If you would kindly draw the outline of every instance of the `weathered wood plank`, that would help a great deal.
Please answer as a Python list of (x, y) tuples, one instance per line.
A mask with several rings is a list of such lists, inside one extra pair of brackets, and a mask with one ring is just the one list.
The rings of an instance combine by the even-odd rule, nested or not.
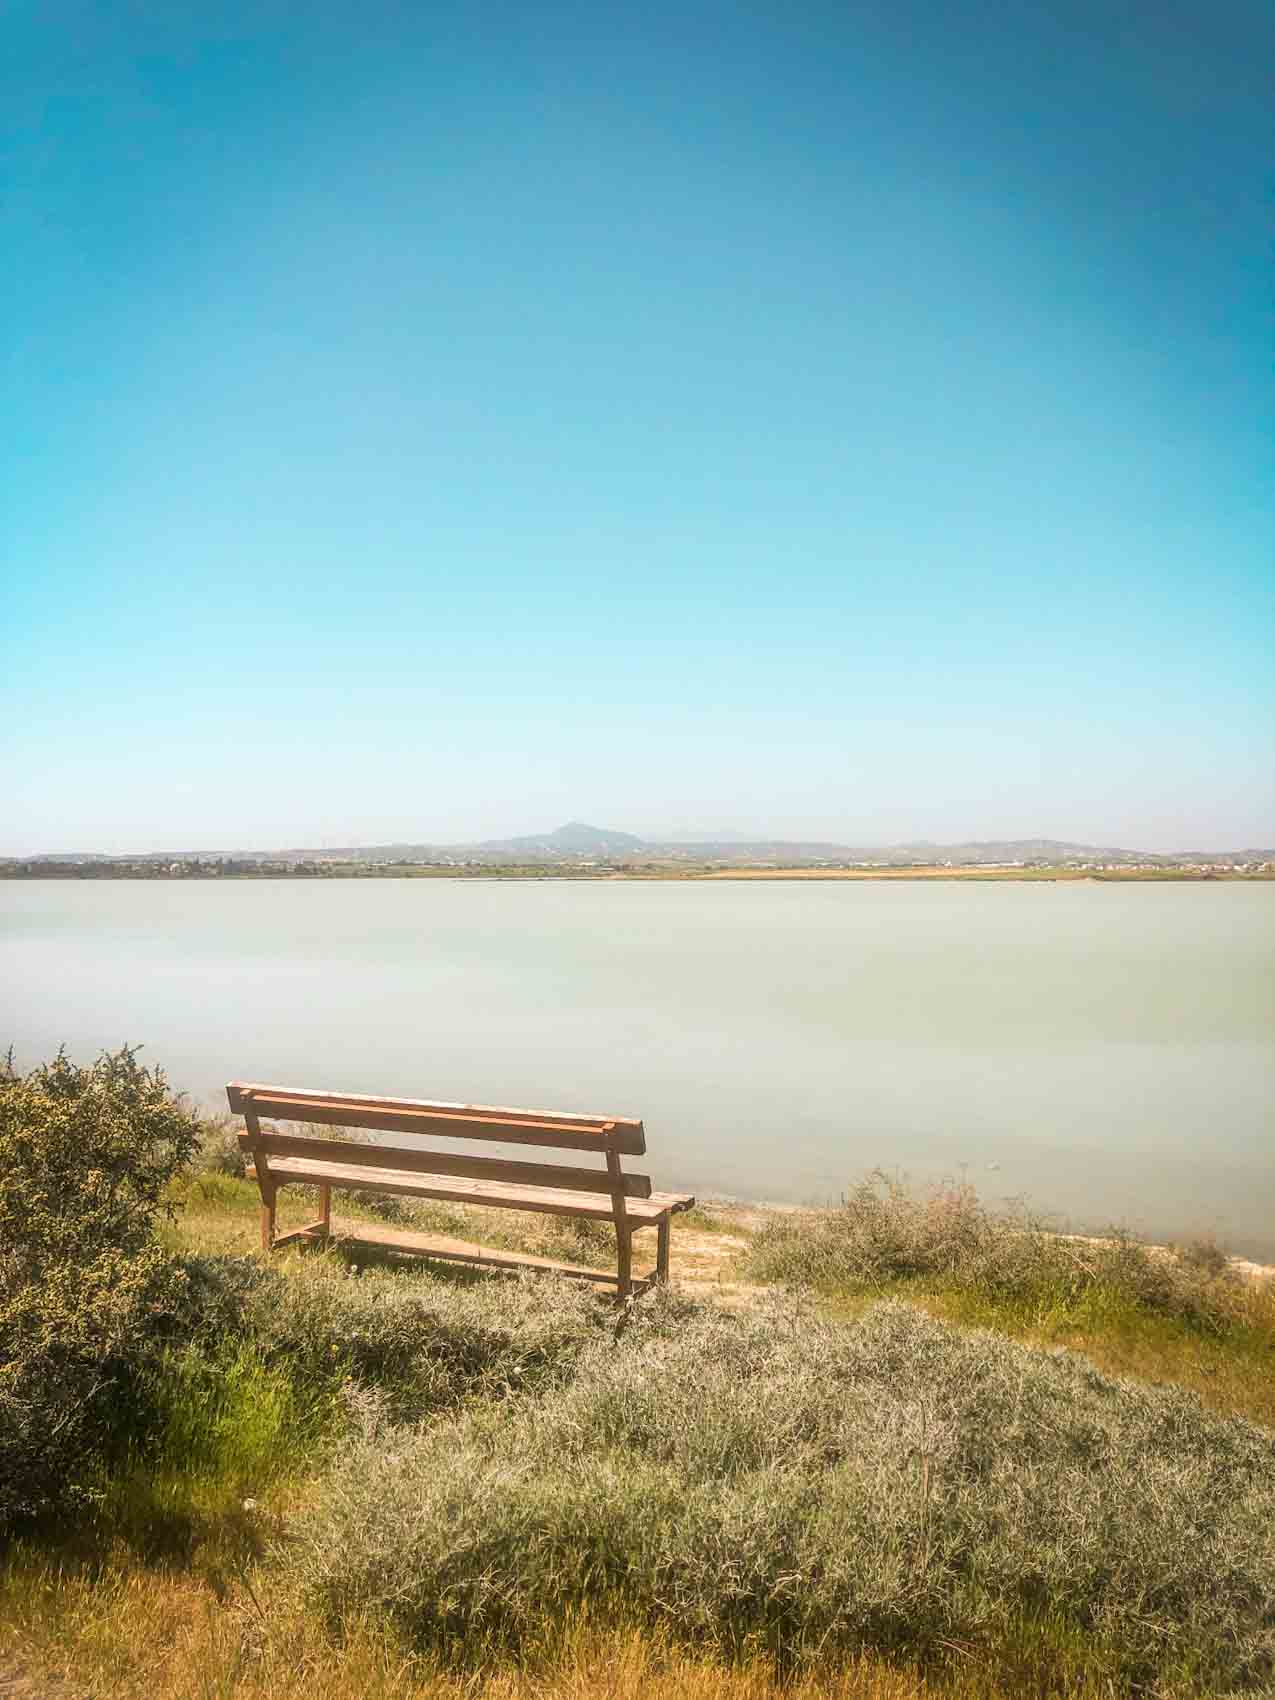
[[(260, 1218), (260, 1229), (262, 1250), (269, 1253), (273, 1246), (276, 1228), (276, 1189), (269, 1172), (268, 1154), (262, 1153), (260, 1162), (254, 1164), (254, 1171), (258, 1184), (261, 1201)], [(257, 1118), (250, 1107), (246, 1107), (244, 1113), (249, 1139), (260, 1139), (260, 1128)]]
[(227, 1085), (227, 1100), (232, 1113), (243, 1114), (249, 1102), (258, 1116), (321, 1124), (535, 1145), (548, 1148), (600, 1151), (610, 1148), (627, 1155), (642, 1155), (646, 1149), (643, 1123), (629, 1118), (580, 1116), (564, 1112), (539, 1112), (514, 1108), (323, 1093), (307, 1090), (233, 1081)]
[(657, 1261), (655, 1277), (658, 1282), (667, 1284), (669, 1277), (670, 1243), (671, 1234), (670, 1225), (671, 1217), (665, 1217), (657, 1224)]
[[(449, 1176), (382, 1169), (335, 1161), (273, 1156), (269, 1164), (272, 1184), (329, 1184), (343, 1189), (377, 1191), (476, 1205), (614, 1221), (612, 1200), (609, 1196), (549, 1187), (521, 1187)], [(629, 1200), (627, 1219), (631, 1225), (650, 1225), (675, 1207), (642, 1199)]]
[[(263, 1093), (392, 1109), (427, 1109), (471, 1115), (496, 1116), (509, 1120), (523, 1120), (533, 1123), (574, 1124), (586, 1129), (597, 1129), (608, 1123), (631, 1129), (642, 1128), (643, 1122), (637, 1118), (589, 1114), (552, 1109), (530, 1109), (522, 1107), (466, 1104), (454, 1101), (430, 1100), (343, 1092), (335, 1093), (316, 1088), (237, 1081), (228, 1084), (227, 1093)], [(242, 1106), (238, 1106), (235, 1113), (242, 1113)]]
[(609, 1149), (606, 1158), (608, 1175), (612, 1184), (612, 1208), (616, 1238), (618, 1271), (617, 1296), (622, 1301), (628, 1298), (632, 1291), (632, 1231), (628, 1222), (627, 1200), (623, 1184), (623, 1174), (619, 1153)]
[[(544, 1185), (566, 1189), (612, 1193), (617, 1182), (606, 1170), (447, 1153), (430, 1150), (413, 1150), (269, 1131), (255, 1136), (246, 1133), (239, 1136), (240, 1147), (246, 1152), (264, 1151), (268, 1158), (295, 1156), (401, 1171), (451, 1175), (528, 1185)], [(650, 1176), (625, 1173), (619, 1180), (626, 1196), (644, 1198), (651, 1196)]]
[(271, 1250), (279, 1250), (290, 1244), (301, 1242), (324, 1244), (326, 1237), (325, 1223), (321, 1220), (306, 1226), (274, 1237)]
[[(471, 1262), (484, 1267), (544, 1271), (614, 1287), (619, 1279), (616, 1272), (590, 1268), (531, 1254), (511, 1252), (437, 1235), (428, 1235), (347, 1221), (333, 1222), (333, 1235), (342, 1243), (362, 1244), (450, 1261)], [(650, 1276), (636, 1278), (634, 1288), (653, 1285), (653, 1272)]]

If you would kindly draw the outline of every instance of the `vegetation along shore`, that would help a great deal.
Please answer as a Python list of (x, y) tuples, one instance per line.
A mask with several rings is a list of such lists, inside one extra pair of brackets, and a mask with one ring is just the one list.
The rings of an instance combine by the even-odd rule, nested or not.
[(538, 878), (644, 879), (767, 878), (1068, 880), (1073, 879), (1275, 879), (1275, 848), (1162, 854), (1038, 838), (944, 845), (906, 844), (866, 847), (791, 839), (660, 841), (573, 821), (548, 833), (454, 845), (398, 844), (317, 849), (152, 852), (138, 855), (64, 854), (0, 859), (0, 878), (22, 879), (455, 878)]
[[(671, 1287), (620, 1309), (569, 1282), (468, 1273), (380, 1255), (329, 1252), (259, 1254), (256, 1195), (229, 1125), (202, 1120), (126, 1050), (81, 1069), (64, 1058), (0, 1080), (0, 1692), (56, 1700), (189, 1700), (193, 1696), (590, 1700), (692, 1700), (1262, 1694), (1275, 1678), (1275, 1284), (1209, 1242), (1155, 1249), (1120, 1233), (1073, 1240), (1023, 1211), (997, 1214), (962, 1185), (920, 1196), (877, 1174), (825, 1211), (719, 1206), (678, 1221)], [(609, 1230), (366, 1196), (346, 1214), (592, 1262)], [(306, 1221), (314, 1203), (297, 1191), (280, 1196), (281, 1226)]]
[(1275, 862), (1239, 866), (1203, 864), (1166, 867), (1157, 865), (1084, 866), (1061, 864), (995, 866), (918, 864), (896, 867), (857, 865), (739, 865), (668, 863), (612, 863), (456, 864), (399, 862), (246, 860), (230, 859), (125, 861), (120, 864), (16, 861), (0, 866), (0, 878), (16, 880), (188, 880), (297, 879), (706, 880), (889, 880), (1174, 882), (1275, 880)]

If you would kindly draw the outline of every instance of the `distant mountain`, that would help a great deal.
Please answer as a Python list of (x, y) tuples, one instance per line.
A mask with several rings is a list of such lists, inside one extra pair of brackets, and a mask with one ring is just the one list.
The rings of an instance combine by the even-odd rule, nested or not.
[(644, 840), (631, 834), (595, 827), (579, 821), (572, 821), (546, 834), (520, 836), (502, 840), (486, 840), (473, 847), (476, 851), (502, 855), (563, 856), (619, 856), (649, 848)]
[[(109, 856), (97, 853), (88, 853), (67, 852), (65, 853), (52, 853), (34, 858), (40, 861), (51, 864), (88, 864), (105, 863), (114, 859)], [(31, 859), (24, 858), (2, 857), (0, 861), (8, 862)]]
[(974, 841), (958, 844), (941, 845), (925, 842), (900, 846), (897, 851), (928, 860), (948, 860), (977, 865), (994, 862), (1040, 861), (1053, 863), (1071, 860), (1134, 861), (1141, 863), (1173, 860), (1170, 856), (1112, 847), (1105, 847), (1041, 838), (1010, 841)]
[(1201, 863), (1219, 866), (1275, 862), (1275, 849), (1152, 853), (1042, 838), (941, 845), (926, 841), (876, 846), (852, 846), (835, 842), (770, 838), (744, 839), (734, 834), (697, 841), (646, 838), (571, 820), (550, 832), (452, 845), (398, 843), (385, 845), (261, 850), (161, 851), (111, 857), (92, 852), (51, 854), (32, 857), (0, 857), (0, 864), (157, 864), (178, 861), (259, 861), (284, 862), (345, 861), (389, 864), (418, 862), (473, 863), (616, 861), (712, 862), (722, 864), (861, 864), (894, 867), (922, 864), (964, 866), (1079, 863), (1173, 867)]

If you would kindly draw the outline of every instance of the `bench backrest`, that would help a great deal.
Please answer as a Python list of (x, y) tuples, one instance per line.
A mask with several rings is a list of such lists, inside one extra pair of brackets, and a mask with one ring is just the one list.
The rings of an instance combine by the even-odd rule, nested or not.
[[(234, 1081), (226, 1087), (231, 1113), (244, 1115), (247, 1131), (239, 1140), (247, 1153), (264, 1158), (267, 1171), (270, 1155), (312, 1157), (361, 1166), (611, 1194), (622, 1217), (624, 1197), (649, 1198), (652, 1189), (649, 1176), (623, 1173), (620, 1157), (645, 1153), (644, 1127), (640, 1120), (395, 1098), (331, 1093)], [(261, 1129), (262, 1118), (456, 1140), (461, 1139), (591, 1153), (604, 1159), (605, 1168), (589, 1168), (419, 1148), (405, 1149)]]

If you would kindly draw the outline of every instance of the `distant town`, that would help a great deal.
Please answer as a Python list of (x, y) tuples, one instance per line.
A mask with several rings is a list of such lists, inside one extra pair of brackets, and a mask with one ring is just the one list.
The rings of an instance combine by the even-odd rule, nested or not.
[(153, 852), (115, 857), (93, 852), (47, 854), (24, 858), (0, 858), (0, 879), (141, 879), (522, 877), (529, 878), (932, 877), (1148, 879), (1262, 879), (1275, 877), (1275, 848), (1159, 854), (1043, 839), (975, 842), (960, 845), (910, 844), (866, 848), (805, 841), (647, 841), (633, 835), (572, 822), (549, 833), (451, 846), (413, 844), (315, 849)]

